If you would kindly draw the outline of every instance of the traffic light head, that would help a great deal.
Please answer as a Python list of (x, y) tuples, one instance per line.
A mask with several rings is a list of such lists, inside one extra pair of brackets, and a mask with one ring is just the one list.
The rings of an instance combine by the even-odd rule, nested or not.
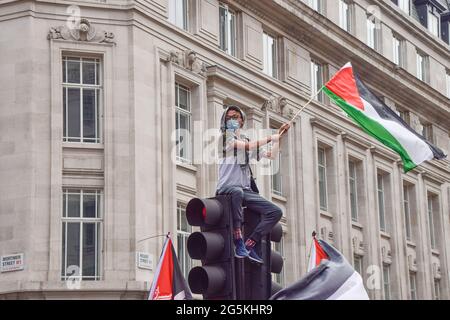
[(188, 223), (192, 226), (197, 226), (201, 227), (207, 225), (216, 225), (221, 221), (223, 213), (223, 207), (220, 202), (216, 199), (205, 199), (193, 198), (188, 204), (186, 208), (187, 219)]
[(187, 242), (187, 247), (190, 257), (197, 260), (201, 260), (202, 266), (196, 267), (190, 270), (188, 278), (189, 285), (193, 293), (203, 294), (204, 299), (235, 299), (234, 280), (234, 268), (232, 232), (232, 216), (230, 210), (230, 196), (218, 196), (214, 198), (204, 199), (194, 198), (188, 204), (186, 210), (187, 221), (192, 226), (200, 227), (200, 232), (195, 232), (190, 235)]

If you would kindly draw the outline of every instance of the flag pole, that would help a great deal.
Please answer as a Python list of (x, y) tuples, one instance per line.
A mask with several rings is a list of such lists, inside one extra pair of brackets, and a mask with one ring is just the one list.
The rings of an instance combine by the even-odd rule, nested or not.
[[(293, 123), (293, 122), (302, 111), (316, 98), (323, 89), (323, 85), (310, 99), (304, 106), (300, 108), (300, 109), (293, 117), (289, 122), (290, 127)], [(285, 129), (283, 129), (280, 134), (281, 135), (287, 130)]]

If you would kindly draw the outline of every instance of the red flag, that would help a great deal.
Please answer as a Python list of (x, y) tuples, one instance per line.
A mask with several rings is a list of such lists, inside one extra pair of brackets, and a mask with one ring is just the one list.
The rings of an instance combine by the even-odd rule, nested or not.
[(168, 236), (167, 238), (162, 251), (161, 257), (156, 270), (149, 296), (149, 300), (192, 300), (192, 295), (189, 287), (183, 276), (171, 239)]
[(308, 272), (310, 271), (314, 268), (318, 266), (323, 259), (329, 259), (328, 255), (326, 253), (321, 246), (315, 236), (313, 236), (313, 242), (312, 244), (310, 257), (308, 267)]

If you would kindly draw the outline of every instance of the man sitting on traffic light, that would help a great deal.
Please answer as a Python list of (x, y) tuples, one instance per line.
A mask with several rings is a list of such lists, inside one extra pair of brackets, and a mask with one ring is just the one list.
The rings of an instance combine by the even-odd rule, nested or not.
[[(255, 244), (260, 241), (263, 236), (267, 235), (282, 217), (282, 211), (278, 206), (260, 196), (253, 178), (249, 163), (249, 159), (255, 158), (259, 161), (262, 157), (274, 159), (279, 147), (279, 140), (290, 128), (289, 124), (282, 125), (278, 133), (257, 141), (251, 141), (244, 135), (240, 131), (246, 121), (244, 112), (238, 106), (229, 106), (222, 116), (221, 123), (222, 139), (220, 139), (219, 156), (219, 176), (216, 195), (230, 195), (232, 204), (235, 252), (237, 258), (247, 257), (252, 261), (263, 264), (263, 261), (254, 250)], [(247, 208), (261, 215), (260, 222), (248, 239), (244, 242), (241, 229), (243, 220), (243, 213), (242, 204), (246, 204)], [(271, 152), (259, 148), (273, 141)]]

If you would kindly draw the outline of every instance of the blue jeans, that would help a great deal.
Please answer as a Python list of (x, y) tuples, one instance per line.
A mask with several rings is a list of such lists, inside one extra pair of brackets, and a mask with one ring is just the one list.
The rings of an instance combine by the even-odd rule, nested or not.
[(231, 195), (231, 206), (233, 217), (233, 225), (234, 229), (241, 228), (243, 220), (243, 212), (242, 205), (245, 205), (249, 209), (261, 215), (261, 219), (260, 222), (250, 236), (250, 238), (256, 242), (259, 242), (263, 236), (267, 235), (282, 217), (282, 210), (277, 206), (251, 190), (235, 186), (231, 187), (224, 187), (217, 191), (215, 195)]

